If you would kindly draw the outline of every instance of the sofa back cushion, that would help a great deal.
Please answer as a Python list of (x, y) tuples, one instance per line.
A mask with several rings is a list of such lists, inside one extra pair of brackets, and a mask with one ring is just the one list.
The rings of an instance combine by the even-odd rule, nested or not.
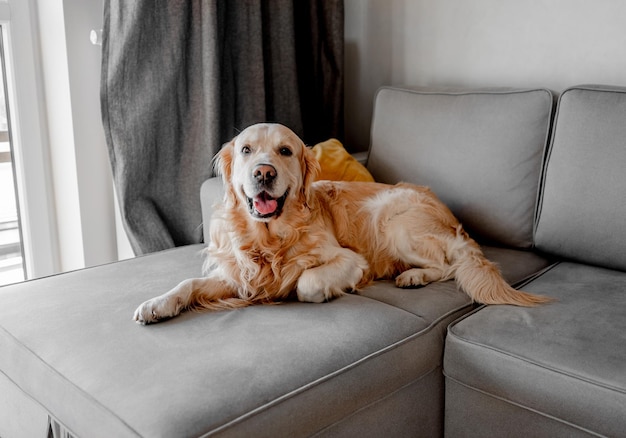
[(535, 236), (536, 246), (543, 251), (578, 261), (617, 269), (626, 270), (626, 88), (594, 86), (577, 86), (566, 90), (560, 95), (553, 131), (553, 136), (547, 154), (542, 180), (542, 194), (540, 198)]
[(430, 187), (452, 211), (474, 237), (514, 247), (527, 248), (532, 246), (533, 225), (543, 154), (548, 137), (554, 99), (550, 91), (543, 89), (442, 92), (381, 88), (376, 96), (370, 149), (367, 167), (377, 181), (388, 183), (403, 181)]

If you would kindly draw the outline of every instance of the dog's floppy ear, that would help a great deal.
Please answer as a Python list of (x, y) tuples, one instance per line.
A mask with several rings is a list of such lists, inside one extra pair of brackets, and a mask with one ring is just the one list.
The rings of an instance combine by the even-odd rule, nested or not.
[(235, 202), (235, 196), (232, 187), (232, 173), (233, 155), (235, 139), (223, 145), (222, 149), (217, 153), (213, 159), (213, 169), (217, 176), (221, 176), (225, 190), (225, 194), (228, 201)]
[(231, 178), (232, 174), (232, 163), (233, 157), (234, 139), (229, 142), (224, 144), (219, 152), (214, 156), (213, 161), (213, 169), (217, 176), (222, 176), (225, 184), (230, 183)]
[(303, 153), (301, 162), (303, 179), (302, 194), (307, 204), (310, 204), (310, 189), (311, 185), (317, 178), (321, 170), (319, 163), (311, 149), (303, 145)]

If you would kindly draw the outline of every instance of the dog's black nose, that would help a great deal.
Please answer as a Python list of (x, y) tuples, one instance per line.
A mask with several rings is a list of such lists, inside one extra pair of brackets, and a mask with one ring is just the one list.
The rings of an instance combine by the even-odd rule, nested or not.
[(268, 185), (275, 179), (277, 175), (277, 171), (274, 167), (268, 164), (260, 164), (254, 169), (254, 173), (253, 175), (258, 184)]

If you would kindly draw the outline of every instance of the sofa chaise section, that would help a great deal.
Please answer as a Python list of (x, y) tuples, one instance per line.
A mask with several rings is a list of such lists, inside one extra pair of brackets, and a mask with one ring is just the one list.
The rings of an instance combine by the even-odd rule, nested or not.
[(302, 436), (368, 427), (365, 431), (401, 435), (409, 430), (422, 430), (425, 436), (440, 435), (443, 418), (441, 359), (445, 327), (472, 307), (468, 300), (451, 282), (435, 293), (406, 292), (381, 283), (371, 292), (374, 297), (382, 288), (391, 304), (363, 295), (349, 295), (320, 306), (295, 302), (203, 314), (191, 313), (151, 326), (139, 326), (130, 319), (135, 305), (183, 279), (197, 275), (201, 265), (200, 246), (191, 246), (4, 288), (0, 294), (0, 368), (3, 374), (73, 435), (81, 437), (262, 436)]

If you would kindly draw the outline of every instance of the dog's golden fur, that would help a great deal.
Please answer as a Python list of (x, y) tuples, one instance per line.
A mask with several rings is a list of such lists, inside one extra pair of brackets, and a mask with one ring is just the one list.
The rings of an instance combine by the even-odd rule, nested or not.
[(167, 293), (143, 303), (135, 312), (134, 319), (144, 324), (175, 316), (185, 309), (223, 309), (284, 300), (294, 292), (301, 302), (322, 302), (363, 287), (375, 279), (394, 278), (398, 287), (413, 287), (454, 278), (460, 286), (474, 301), (487, 304), (507, 304), (530, 306), (545, 302), (547, 298), (515, 290), (504, 281), (495, 265), (486, 259), (477, 244), (467, 234), (448, 208), (427, 188), (403, 183), (393, 186), (375, 183), (315, 181), (320, 168), (312, 153), (292, 131), (282, 125), (258, 124), (247, 128), (225, 146), (216, 157), (215, 165), (224, 182), (225, 198), (212, 217), (205, 267), (206, 277), (184, 281)]

